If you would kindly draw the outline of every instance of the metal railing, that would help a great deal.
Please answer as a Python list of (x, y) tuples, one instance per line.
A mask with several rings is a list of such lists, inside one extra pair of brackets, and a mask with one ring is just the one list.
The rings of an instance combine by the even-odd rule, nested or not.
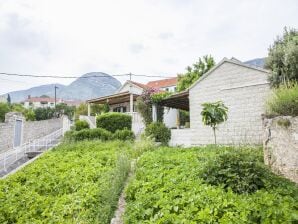
[(45, 151), (55, 146), (59, 143), (60, 138), (63, 134), (63, 130), (62, 128), (50, 134), (35, 140), (25, 143), (22, 145), (13, 149), (11, 149), (5, 152), (0, 154), (0, 171), (4, 170), (6, 172), (7, 168), (23, 157), (27, 156), (26, 153), (31, 152), (36, 152), (36, 153)]

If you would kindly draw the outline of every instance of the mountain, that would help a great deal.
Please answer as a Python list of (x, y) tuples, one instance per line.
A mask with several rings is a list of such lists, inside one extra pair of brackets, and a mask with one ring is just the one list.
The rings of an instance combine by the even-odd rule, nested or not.
[[(20, 102), (26, 99), (29, 95), (33, 97), (37, 96), (46, 95), (51, 96), (49, 97), (54, 97), (54, 86), (58, 86), (57, 93), (57, 98), (69, 99), (78, 100), (85, 100), (102, 96), (107, 95), (113, 94), (116, 90), (120, 88), (121, 84), (118, 80), (111, 76), (107, 74), (99, 72), (91, 72), (84, 75), (74, 81), (70, 84), (66, 86), (61, 84), (51, 84), (38, 86), (25, 90), (10, 92), (11, 102)], [(92, 77), (97, 76), (99, 77)]]
[(265, 66), (265, 59), (267, 58), (255, 58), (257, 59), (253, 59), (245, 62), (243, 63), (245, 64), (257, 67), (264, 68)]

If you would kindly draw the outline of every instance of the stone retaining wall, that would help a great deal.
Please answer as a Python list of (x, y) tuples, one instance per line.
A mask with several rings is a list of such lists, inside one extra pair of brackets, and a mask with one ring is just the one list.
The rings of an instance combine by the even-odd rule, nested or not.
[(264, 131), (264, 139), (263, 143), (264, 147), (264, 159), (266, 164), (270, 166), (273, 171), (279, 174), (281, 174), (295, 182), (298, 183), (298, 117), (281, 116), (270, 119), (265, 118), (263, 121)]
[(63, 127), (63, 119), (61, 118), (52, 119), (40, 121), (32, 121), (26, 122), (24, 117), (19, 113), (14, 112), (6, 114), (5, 122), (4, 123), (0, 123), (0, 153), (1, 153), (9, 149), (13, 148), (14, 132), (16, 119), (20, 119), (23, 120), (22, 133), (22, 143), (25, 143), (38, 138), (42, 137), (51, 133)]

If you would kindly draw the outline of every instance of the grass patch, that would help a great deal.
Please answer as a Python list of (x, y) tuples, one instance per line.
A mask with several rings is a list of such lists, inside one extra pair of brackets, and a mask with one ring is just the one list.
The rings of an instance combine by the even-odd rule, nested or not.
[(37, 160), (18, 172), (3, 180), (0, 180), (0, 223), (109, 223), (117, 204), (118, 198), (130, 168), (130, 164), (131, 144), (126, 142), (103, 142), (99, 141), (87, 142), (83, 142), (68, 144), (63, 144), (51, 151), (47, 153)]
[(267, 102), (266, 114), (268, 117), (281, 116), (298, 116), (298, 84), (293, 84), (289, 87), (285, 86), (282, 86), (278, 88), (273, 90), (273, 95), (269, 99)]
[[(258, 149), (240, 149), (229, 147), (225, 147), (215, 148), (210, 146), (206, 147), (189, 149), (171, 148), (162, 148), (157, 150), (144, 153), (138, 161), (135, 176), (133, 180), (128, 186), (126, 190), (126, 195), (127, 205), (124, 217), (125, 223), (235, 223), (294, 223), (298, 221), (298, 190), (296, 185), (284, 179), (273, 174), (268, 170), (268, 176), (261, 176), (262, 188), (248, 193), (244, 192), (233, 192), (233, 189), (221, 184), (215, 185), (207, 183), (203, 177), (207, 166), (222, 155), (230, 153), (244, 152), (249, 155), (249, 159), (262, 164), (262, 150)], [(248, 165), (248, 172), (252, 168)], [(226, 169), (225, 174), (230, 174)], [(234, 179), (232, 175), (229, 179)]]

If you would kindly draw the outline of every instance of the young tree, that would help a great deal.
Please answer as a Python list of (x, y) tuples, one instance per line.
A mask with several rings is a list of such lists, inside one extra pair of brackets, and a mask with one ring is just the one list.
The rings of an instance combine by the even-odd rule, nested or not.
[(212, 56), (206, 55), (207, 56), (203, 56), (203, 58), (199, 58), (199, 61), (193, 64), (193, 67), (189, 66), (185, 69), (188, 71), (184, 74), (178, 74), (178, 78), (177, 89), (178, 91), (182, 91), (186, 89), (190, 86), (196, 81), (205, 73), (211, 69), (215, 64), (215, 62)]
[(5, 114), (9, 112), (10, 110), (9, 105), (6, 103), (1, 103), (0, 101), (0, 122), (4, 122), (5, 120)]
[(266, 68), (271, 70), (272, 74), (269, 78), (272, 87), (277, 87), (281, 84), (287, 85), (291, 81), (298, 81), (298, 65), (297, 67), (298, 61), (298, 30), (294, 29), (288, 29), (286, 26), (282, 37), (277, 37), (272, 46), (269, 47), (269, 51), (265, 66)]
[(213, 103), (204, 103), (202, 104), (203, 108), (201, 113), (203, 124), (212, 127), (214, 136), (215, 143), (216, 145), (216, 130), (218, 125), (223, 122), (227, 120), (228, 116), (227, 117), (228, 108), (220, 101)]

